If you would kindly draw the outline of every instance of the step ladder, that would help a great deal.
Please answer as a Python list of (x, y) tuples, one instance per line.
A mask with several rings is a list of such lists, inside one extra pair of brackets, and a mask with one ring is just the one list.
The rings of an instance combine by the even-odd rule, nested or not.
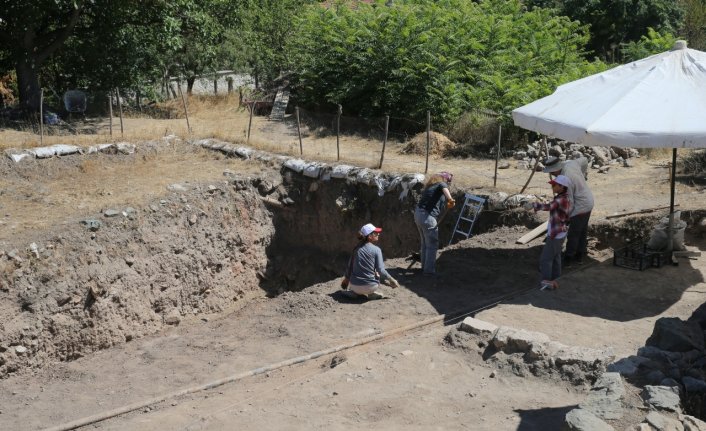
[(482, 208), (485, 202), (485, 199), (472, 194), (466, 193), (463, 205), (459, 214), (453, 233), (449, 242), (449, 246), (452, 242), (457, 234), (462, 236), (466, 239), (470, 237), (474, 224), (482, 210)]
[(276, 95), (271, 113), (269, 117), (270, 120), (280, 121), (283, 120), (288, 103), (290, 94), (289, 90), (285, 89), (278, 91)]

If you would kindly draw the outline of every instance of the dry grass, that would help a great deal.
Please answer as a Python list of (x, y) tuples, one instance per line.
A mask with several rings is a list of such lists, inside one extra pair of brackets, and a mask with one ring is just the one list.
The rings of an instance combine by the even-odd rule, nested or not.
[(209, 97), (195, 96), (189, 98), (187, 104), (191, 134), (188, 130), (181, 99), (170, 100), (158, 108), (171, 112), (172, 119), (152, 119), (136, 113), (123, 117), (122, 133), (119, 116), (112, 119), (112, 137), (110, 118), (91, 118), (86, 121), (74, 121), (65, 126), (47, 126), (42, 140), (38, 128), (27, 126), (19, 130), (11, 129), (0, 129), (0, 151), (12, 148), (22, 149), (60, 144), (75, 145), (83, 147), (103, 143), (124, 141), (135, 142), (154, 140), (171, 134), (185, 138), (199, 138), (214, 137), (220, 139), (234, 141), (242, 139), (246, 135), (248, 122), (248, 113), (239, 107), (238, 96), (227, 96)]
[[(191, 145), (163, 145), (159, 151), (148, 150), (144, 143), (172, 134), (185, 138), (216, 138), (275, 153), (332, 163), (337, 162), (376, 169), (380, 161), (382, 142), (354, 136), (341, 136), (338, 149), (335, 135), (319, 136), (303, 129), (303, 152), (301, 156), (296, 127), (290, 119), (285, 122), (271, 122), (263, 117), (253, 117), (250, 141), (245, 142), (249, 118), (248, 112), (239, 108), (237, 97), (193, 97), (188, 101), (192, 134), (188, 133), (185, 118), (170, 119), (126, 118), (124, 122), (124, 137), (120, 137), (119, 120), (114, 118), (114, 135), (110, 137), (107, 118), (92, 120), (94, 133), (45, 136), (44, 145), (67, 144), (86, 146), (104, 142), (127, 141), (145, 147), (133, 155), (91, 155), (27, 161), (16, 164), (4, 157), (0, 161), (0, 242), (23, 232), (42, 229), (64, 221), (75, 222), (76, 218), (93, 217), (105, 209), (141, 205), (147, 199), (164, 195), (167, 185), (174, 183), (223, 181), (223, 169), (256, 174), (262, 168), (259, 164), (226, 157)], [(466, 158), (433, 157), (428, 162), (421, 154), (401, 154), (403, 144), (387, 142), (383, 170), (394, 172), (434, 172), (445, 170), (455, 173), (454, 185), (465, 190), (493, 189), (494, 163)], [(605, 176), (592, 175), (591, 184), (598, 196), (604, 187), (614, 193), (616, 180), (636, 178), (638, 190), (645, 192), (644, 179), (666, 174), (651, 164), (641, 164), (629, 170), (617, 169)], [(0, 150), (10, 148), (27, 148), (39, 145), (39, 136), (31, 130), (0, 129)], [(525, 184), (530, 173), (526, 170), (510, 169), (498, 172), (497, 190), (516, 194)], [(545, 178), (536, 174), (526, 193), (548, 193)], [(621, 211), (624, 199), (622, 195), (616, 208), (602, 201), (595, 214)], [(667, 159), (672, 153), (668, 150), (654, 150), (649, 157)], [(660, 194), (668, 190), (668, 181), (654, 183), (652, 188)], [(182, 102), (178, 100), (169, 102), (166, 109), (175, 110)], [(445, 140), (440, 147), (434, 146), (433, 152), (442, 153)], [(637, 205), (647, 199), (636, 195)]]
[(672, 150), (671, 148), (647, 148), (643, 149), (639, 149), (641, 155), (649, 159), (656, 160), (671, 158)]

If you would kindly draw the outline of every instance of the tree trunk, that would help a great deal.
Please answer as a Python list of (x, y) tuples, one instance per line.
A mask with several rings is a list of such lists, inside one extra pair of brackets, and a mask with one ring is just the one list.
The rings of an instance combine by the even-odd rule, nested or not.
[(192, 95), (193, 86), (195, 81), (195, 76), (189, 76), (187, 79), (187, 93), (189, 96)]
[(20, 102), (20, 108), (33, 112), (39, 112), (41, 87), (39, 81), (39, 75), (33, 59), (22, 58), (16, 65), (16, 71)]

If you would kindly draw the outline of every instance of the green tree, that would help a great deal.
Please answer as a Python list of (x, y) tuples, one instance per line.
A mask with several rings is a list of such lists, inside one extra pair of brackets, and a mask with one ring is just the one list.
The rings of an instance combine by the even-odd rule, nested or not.
[(684, 19), (679, 33), (681, 37), (685, 38), (691, 48), (706, 51), (706, 0), (679, 0), (679, 3), (684, 11)]
[(630, 62), (644, 58), (649, 56), (667, 51), (673, 47), (676, 40), (676, 38), (668, 33), (663, 35), (651, 28), (648, 28), (647, 35), (642, 37), (639, 41), (635, 41), (629, 42), (621, 47), (624, 62)]
[(557, 17), (549, 10), (538, 8), (528, 11), (519, 0), (437, 0), (397, 1), (391, 4), (380, 0), (371, 5), (359, 4), (354, 8), (344, 1), (326, 9), (319, 6), (307, 8), (297, 22), (298, 32), (290, 48), (294, 58), (297, 96), (302, 104), (318, 107), (341, 103), (349, 113), (372, 117), (388, 113), (422, 121), (428, 109), (442, 122), (451, 123), (463, 112), (479, 107), (508, 114), (513, 108), (550, 93), (560, 84), (603, 69), (603, 63), (587, 63), (582, 49), (588, 39), (587, 29), (565, 17)]
[(103, 90), (116, 87), (135, 88), (146, 83), (154, 83), (170, 75), (185, 76), (190, 92), (196, 75), (211, 72), (220, 67), (219, 49), (224, 39), (225, 29), (236, 23), (237, 3), (227, 0), (21, 0), (12, 2), (0, 11), (0, 40), (4, 41), (4, 48), (0, 48), (0, 64), (5, 70), (16, 69), (21, 107), (35, 111), (39, 104), (40, 82), (62, 88), (80, 87)]
[(294, 37), (294, 19), (304, 6), (317, 4), (317, 0), (244, 0), (238, 4), (237, 18), (238, 23), (227, 31), (226, 38), (227, 54), (233, 64), (243, 67), (253, 75), (257, 88), (263, 80), (272, 80), (291, 68), (291, 57), (287, 50), (288, 41)]
[(167, 69), (175, 69), (178, 74), (187, 78), (187, 92), (191, 94), (196, 76), (206, 72), (215, 71), (220, 65), (218, 55), (218, 46), (225, 40), (224, 33), (232, 8), (229, 1), (221, 0), (199, 0), (197, 1), (186, 1), (176, 12), (175, 19), (178, 23), (179, 47), (173, 52), (167, 51), (167, 57), (162, 56), (163, 62), (169, 64), (170, 59), (172, 67)]
[(591, 37), (588, 47), (592, 53), (612, 62), (618, 61), (617, 55), (620, 51), (621, 44), (639, 40), (645, 33), (645, 29), (652, 28), (660, 32), (675, 34), (682, 24), (684, 13), (678, 2), (673, 0), (525, 0), (526, 5), (533, 7), (553, 4), (559, 14), (567, 16), (584, 24), (589, 24)]
[(79, 21), (87, 6), (85, 1), (23, 0), (18, 1), (5, 1), (0, 9), (0, 41), (2, 41), (4, 66), (6, 70), (14, 68), (16, 71), (20, 102), (24, 108), (35, 109), (39, 107), (40, 92), (39, 73), (42, 64), (64, 44)]

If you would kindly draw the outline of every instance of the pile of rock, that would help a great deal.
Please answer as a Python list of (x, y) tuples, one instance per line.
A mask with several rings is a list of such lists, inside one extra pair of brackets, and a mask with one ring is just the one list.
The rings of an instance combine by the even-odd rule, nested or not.
[[(620, 360), (609, 366), (609, 370), (617, 372), (639, 385), (645, 384), (643, 394), (648, 404), (660, 410), (681, 414), (683, 406), (696, 413), (703, 414), (706, 410), (706, 355), (703, 329), (696, 320), (684, 321), (678, 318), (669, 318), (665, 317), (657, 320), (652, 334), (644, 347), (638, 349), (637, 354)], [(693, 429), (706, 430), (706, 423), (698, 427), (688, 428), (684, 422), (685, 429)], [(661, 401), (655, 403), (648, 400), (658, 395)]]
[(614, 357), (611, 350), (599, 350), (575, 346), (568, 346), (551, 340), (546, 334), (503, 326), (498, 326), (468, 316), (458, 327), (451, 330), (445, 340), (450, 345), (467, 350), (473, 350), (501, 369), (509, 368), (511, 372), (519, 376), (531, 375), (556, 378), (569, 381), (575, 385), (592, 384), (605, 370), (606, 365), (613, 361)]
[[(515, 168), (522, 169), (531, 169), (536, 163), (537, 159), (541, 154), (543, 158), (546, 150), (550, 156), (558, 156), (561, 160), (574, 159), (585, 157), (589, 160), (589, 166), (604, 174), (612, 166), (632, 167), (632, 163), (630, 159), (640, 156), (638, 150), (631, 148), (609, 147), (589, 147), (564, 141), (557, 140), (547, 142), (547, 148), (545, 151), (543, 141), (536, 141), (528, 145), (526, 149), (514, 151), (513, 156), (518, 162)], [(538, 171), (544, 168), (541, 162), (537, 166)]]
[[(469, 317), (446, 335), (445, 342), (454, 347), (476, 352), (499, 369), (505, 369), (519, 376), (530, 374), (543, 377), (557, 377), (577, 385), (588, 384), (592, 386), (585, 400), (565, 415), (564, 429), (586, 431), (612, 431), (619, 429), (642, 431), (669, 430), (706, 431), (706, 422), (687, 413), (700, 416), (706, 411), (706, 354), (704, 350), (704, 334), (699, 323), (693, 321), (685, 322), (677, 318), (662, 318), (657, 321), (653, 334), (647, 341), (647, 346), (639, 349), (638, 354), (614, 362), (611, 351), (564, 345), (552, 340), (545, 334), (496, 325)], [(623, 378), (641, 389), (637, 403), (626, 389)]]

